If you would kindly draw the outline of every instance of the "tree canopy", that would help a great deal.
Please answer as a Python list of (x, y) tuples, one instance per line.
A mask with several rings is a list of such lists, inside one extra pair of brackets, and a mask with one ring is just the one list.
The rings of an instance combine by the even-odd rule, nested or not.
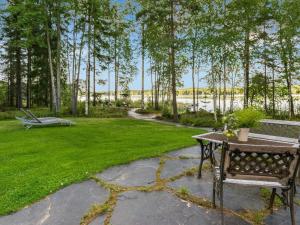
[[(171, 106), (174, 120), (178, 119), (177, 101), (178, 89), (183, 86), (182, 75), (189, 74), (192, 81), (193, 106), (195, 111), (199, 98), (200, 73), (206, 73), (205, 80), (213, 97), (214, 112), (233, 110), (235, 88), (243, 87), (243, 107), (251, 105), (263, 106), (264, 110), (274, 116), (281, 110), (279, 102), (287, 100), (289, 117), (295, 116), (298, 112), (293, 87), (298, 84), (300, 64), (299, 44), (300, 20), (300, 2), (296, 0), (194, 0), (187, 1), (175, 0), (133, 0), (122, 2), (107, 0), (65, 0), (61, 1), (43, 0), (12, 0), (4, 3), (1, 8), (0, 21), (1, 36), (0, 45), (1, 62), (0, 105), (4, 107), (25, 107), (42, 106), (49, 107), (58, 114), (62, 107), (67, 107), (75, 116), (78, 110), (78, 99), (85, 101), (85, 114), (89, 115), (89, 108), (98, 104), (96, 85), (106, 84), (114, 86), (114, 99), (111, 99), (111, 90), (107, 91), (108, 99), (116, 104), (124, 96), (128, 96), (130, 84), (136, 76), (142, 76), (141, 91), (142, 95), (141, 108), (145, 107), (144, 83), (147, 73), (151, 78), (151, 105), (155, 108)], [(230, 106), (225, 104), (229, 94), (231, 101)], [(135, 66), (141, 61), (142, 69)], [(112, 71), (114, 78), (109, 77)], [(103, 76), (108, 73), (108, 77)]]

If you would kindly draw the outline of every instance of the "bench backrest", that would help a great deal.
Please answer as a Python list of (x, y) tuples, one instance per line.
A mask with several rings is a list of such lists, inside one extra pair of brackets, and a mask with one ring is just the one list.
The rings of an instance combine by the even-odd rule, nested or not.
[(27, 110), (27, 111), (21, 108), (20, 107), (20, 111), (22, 111), (27, 117), (32, 119), (33, 120), (34, 120), (38, 123), (43, 123), (29, 110)]
[(300, 150), (296, 147), (290, 147), (254, 145), (234, 144), (229, 145), (226, 141), (223, 146), (221, 161), (221, 173), (223, 178), (239, 179), (246, 180), (254, 180), (279, 182), (283, 185), (287, 185), (289, 181), (294, 181), (299, 166), (300, 160), (299, 161)]
[(262, 120), (259, 127), (251, 129), (251, 133), (263, 134), (267, 135), (283, 137), (290, 138), (298, 139), (300, 135), (300, 122), (294, 121), (274, 120)]

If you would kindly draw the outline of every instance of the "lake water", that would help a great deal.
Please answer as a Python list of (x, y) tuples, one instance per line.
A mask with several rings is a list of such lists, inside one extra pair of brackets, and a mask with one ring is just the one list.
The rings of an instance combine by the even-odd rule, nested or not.
[[(213, 112), (213, 100), (211, 96), (207, 96), (207, 99), (203, 96), (199, 96), (199, 107), (208, 111)], [(192, 106), (193, 102), (192, 96), (177, 96), (177, 102), (180, 103), (186, 104)], [(236, 95), (233, 104), (233, 108), (235, 109), (242, 108), (243, 106), (243, 96), (241, 95)], [(276, 109), (279, 109), (283, 111), (287, 111), (288, 109), (288, 104), (287, 100), (282, 100), (276, 103)], [(295, 113), (300, 112), (300, 100), (300, 95), (294, 95), (293, 98), (294, 96)], [(137, 101), (141, 99), (141, 95), (133, 95), (129, 98), (133, 101)], [(226, 100), (226, 109), (227, 111), (230, 107), (230, 95)], [(145, 101), (151, 101), (151, 96), (145, 96)], [(223, 112), (223, 99), (221, 95), (221, 109)], [(101, 99), (108, 99), (108, 95), (102, 95)], [(81, 96), (79, 100), (84, 101), (85, 100), (85, 96)], [(111, 99), (113, 100), (115, 96), (111, 95)], [(217, 106), (219, 101), (217, 98)], [(260, 104), (262, 103), (257, 103)]]

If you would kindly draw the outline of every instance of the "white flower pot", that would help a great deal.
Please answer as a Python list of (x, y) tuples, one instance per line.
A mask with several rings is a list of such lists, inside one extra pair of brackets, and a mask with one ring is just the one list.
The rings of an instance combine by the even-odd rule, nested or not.
[(240, 128), (239, 132), (238, 133), (238, 140), (242, 142), (246, 142), (248, 141), (248, 137), (250, 129), (251, 128)]

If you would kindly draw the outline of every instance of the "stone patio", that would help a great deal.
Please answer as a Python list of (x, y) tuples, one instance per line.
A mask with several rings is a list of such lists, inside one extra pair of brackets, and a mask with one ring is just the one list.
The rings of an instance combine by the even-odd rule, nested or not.
[[(0, 225), (75, 225), (79, 224), (102, 225), (200, 225), (220, 224), (220, 213), (218, 209), (212, 209), (210, 201), (212, 194), (212, 175), (209, 164), (204, 168), (202, 179), (197, 179), (196, 175), (200, 152), (198, 146), (192, 147), (169, 153), (159, 158), (136, 161), (129, 164), (114, 167), (95, 175), (91, 180), (69, 186), (18, 212), (7, 216), (0, 217)], [(240, 187), (226, 185), (224, 194), (225, 202), (225, 224), (232, 225), (255, 224), (260, 223), (276, 225), (290, 225), (289, 209), (278, 208), (271, 216), (266, 208), (266, 200), (261, 197), (261, 190), (257, 188)], [(296, 194), (296, 220), (300, 225), (300, 207), (297, 206), (300, 202), (300, 195)]]

